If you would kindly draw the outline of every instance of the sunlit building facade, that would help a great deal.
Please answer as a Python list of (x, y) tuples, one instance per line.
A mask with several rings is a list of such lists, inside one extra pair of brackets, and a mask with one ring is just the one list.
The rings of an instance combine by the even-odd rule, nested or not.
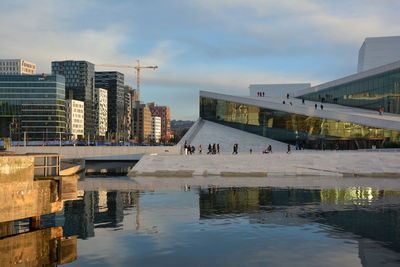
[(106, 89), (100, 88), (95, 88), (95, 127), (96, 131), (95, 133), (97, 137), (103, 137), (105, 136), (107, 132), (108, 122), (108, 92)]
[(384, 124), (378, 119), (374, 121), (366, 120), (364, 116), (354, 117), (348, 117), (348, 120), (343, 120), (343, 114), (330, 111), (318, 110), (316, 111), (312, 109), (313, 104), (309, 103), (310, 106), (304, 106), (300, 103), (291, 105), (265, 101), (254, 101), (254, 99), (247, 97), (239, 97), (212, 93), (202, 91), (200, 97), (200, 116), (202, 119), (214, 122), (275, 140), (290, 144), (301, 144), (303, 148), (314, 149), (355, 149), (376, 147), (393, 146), (400, 144), (400, 124), (393, 124), (394, 128), (389, 128), (379, 127)]
[(66, 100), (66, 111), (67, 127), (67, 131), (68, 139), (72, 140), (76, 140), (84, 137), (84, 103), (85, 102), (77, 100), (70, 99)]
[(300, 91), (295, 92), (295, 96), (306, 100), (337, 104), (347, 106), (373, 110), (377, 112), (381, 107), (386, 112), (400, 114), (400, 60), (399, 61), (363, 72), (352, 75)]
[(28, 75), (32, 75), (36, 74), (36, 64), (22, 59), (0, 59), (0, 75), (3, 74), (7, 74), (24, 75), (22, 74)]

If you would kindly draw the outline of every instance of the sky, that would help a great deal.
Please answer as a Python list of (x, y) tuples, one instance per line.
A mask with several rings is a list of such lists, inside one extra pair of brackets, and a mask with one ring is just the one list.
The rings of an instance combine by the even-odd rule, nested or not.
[[(400, 0), (211, 0), (34, 0), (1, 0), (0, 19), (0, 58), (20, 58), (35, 62), (39, 73), (51, 73), (51, 60), (86, 60), (96, 64), (133, 65), (139, 58), (142, 65), (157, 65), (160, 69), (143, 71), (141, 77), (141, 101), (171, 106), (172, 119), (186, 119), (195, 120), (198, 116), (199, 91), (204, 90), (237, 95), (248, 95), (248, 84), (275, 83), (292, 83), (309, 82), (314, 85), (355, 73), (357, 68), (358, 51), (365, 37), (400, 35), (399, 14)], [(125, 83), (135, 86), (135, 73), (129, 69), (96, 68), (96, 70), (116, 70), (125, 74)]]

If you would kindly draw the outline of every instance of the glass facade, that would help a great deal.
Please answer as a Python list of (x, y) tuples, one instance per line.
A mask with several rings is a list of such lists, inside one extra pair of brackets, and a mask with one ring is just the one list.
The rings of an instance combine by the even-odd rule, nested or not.
[(2, 128), (0, 132), (0, 137), (7, 137), (11, 136), (14, 140), (22, 140), (24, 131), (27, 133), (27, 138), (31, 140), (47, 140), (58, 139), (60, 134), (64, 135), (66, 130), (65, 111), (65, 80), (63, 76), (55, 75), (0, 75), (0, 117)]
[(200, 117), (204, 119), (249, 132), (286, 143), (297, 144), (310, 149), (356, 149), (371, 148), (374, 144), (377, 148), (384, 147), (400, 147), (400, 131), (376, 128), (368, 126), (353, 123), (314, 117), (281, 111), (273, 110), (256, 106), (249, 105), (204, 97), (200, 97)]
[(300, 98), (313, 101), (319, 101), (366, 109), (378, 111), (379, 108), (383, 107), (385, 112), (400, 114), (400, 68), (379, 74), (360, 79), (350, 82), (327, 88), (316, 92), (305, 94), (298, 97)]

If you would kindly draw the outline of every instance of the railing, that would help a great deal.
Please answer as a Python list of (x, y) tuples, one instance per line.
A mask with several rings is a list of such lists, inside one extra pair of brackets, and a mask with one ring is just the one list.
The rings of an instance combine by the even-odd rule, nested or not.
[(59, 176), (60, 172), (60, 155), (58, 154), (26, 154), (34, 157), (34, 178), (50, 177)]

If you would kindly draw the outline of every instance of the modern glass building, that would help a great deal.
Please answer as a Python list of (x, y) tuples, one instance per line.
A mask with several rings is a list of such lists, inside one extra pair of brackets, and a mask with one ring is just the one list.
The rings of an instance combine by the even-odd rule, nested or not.
[(341, 105), (373, 110), (378, 111), (378, 109), (383, 108), (385, 112), (400, 114), (400, 61), (399, 61), (363, 72), (336, 80), (327, 83), (312, 87), (308, 89), (296, 92), (294, 96), (304, 99), (314, 101), (332, 103)]
[[(391, 124), (390, 120), (385, 123), (379, 119), (375, 120), (370, 118), (368, 114), (351, 115), (347, 116), (341, 112), (333, 110), (314, 110), (313, 105), (308, 106), (298, 103), (292, 105), (266, 100), (258, 100), (248, 97), (240, 97), (204, 92), (200, 92), (200, 118), (207, 120), (290, 144), (297, 144), (310, 149), (358, 149), (375, 147), (393, 147), (400, 146), (400, 122)], [(392, 125), (392, 128), (385, 128), (384, 125)]]
[(62, 75), (65, 77), (65, 85), (66, 95), (68, 99), (73, 99), (83, 101), (85, 102), (85, 136), (88, 135), (94, 136), (95, 132), (94, 117), (94, 90), (95, 86), (94, 75), (94, 64), (86, 61), (76, 61), (69, 60), (65, 61), (52, 61), (52, 73)]
[(66, 129), (65, 102), (65, 80), (63, 76), (57, 75), (0, 75), (0, 123), (1, 129), (0, 133), (1, 137), (12, 137), (13, 140), (22, 140), (25, 131), (29, 140), (50, 140), (59, 139), (60, 135), (64, 136)]

